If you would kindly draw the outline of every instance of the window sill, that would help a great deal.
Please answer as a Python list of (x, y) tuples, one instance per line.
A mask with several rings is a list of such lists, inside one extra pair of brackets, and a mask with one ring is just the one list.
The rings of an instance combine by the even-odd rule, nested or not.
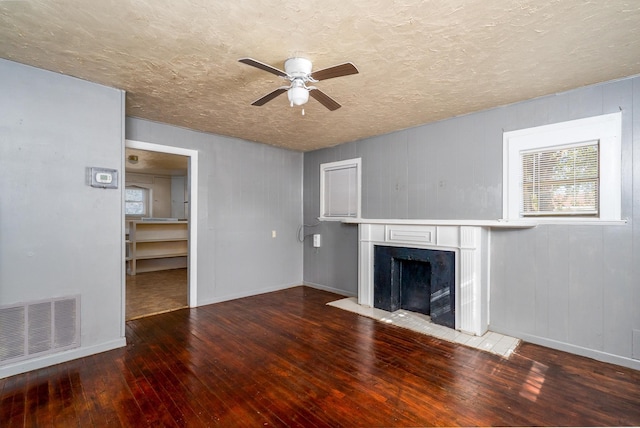
[(317, 219), (320, 221), (343, 222), (349, 222), (358, 218), (354, 217), (319, 217)]
[(516, 225), (521, 223), (524, 224), (547, 225), (595, 225), (599, 226), (618, 225), (623, 225), (628, 223), (627, 219), (614, 220), (596, 219), (582, 219), (560, 218), (519, 218), (517, 219), (499, 219), (500, 222)]

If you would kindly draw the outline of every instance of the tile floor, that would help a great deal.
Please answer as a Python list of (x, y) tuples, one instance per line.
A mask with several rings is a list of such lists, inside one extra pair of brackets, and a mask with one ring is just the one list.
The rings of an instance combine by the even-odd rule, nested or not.
[(327, 303), (332, 306), (384, 322), (392, 324), (441, 339), (461, 344), (508, 358), (514, 351), (520, 343), (520, 339), (515, 338), (489, 331), (482, 336), (477, 336), (465, 333), (446, 327), (431, 323), (430, 318), (425, 315), (404, 310), (399, 310), (392, 313), (384, 310), (359, 305), (356, 298), (352, 297)]

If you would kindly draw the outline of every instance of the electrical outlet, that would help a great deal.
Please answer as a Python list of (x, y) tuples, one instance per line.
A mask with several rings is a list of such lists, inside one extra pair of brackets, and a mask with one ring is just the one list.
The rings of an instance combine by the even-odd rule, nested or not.
[(321, 246), (321, 235), (319, 234), (314, 234), (313, 237), (313, 247), (317, 248)]
[(276, 238), (277, 237), (277, 233), (276, 230), (272, 230), (272, 238)]

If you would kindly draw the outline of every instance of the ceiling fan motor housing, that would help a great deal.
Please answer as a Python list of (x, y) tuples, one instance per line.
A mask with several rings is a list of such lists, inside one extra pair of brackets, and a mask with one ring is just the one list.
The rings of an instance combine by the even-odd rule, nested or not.
[(290, 76), (294, 78), (303, 78), (311, 74), (312, 68), (312, 64), (310, 60), (303, 58), (297, 57), (286, 59), (284, 66), (286, 73)]
[(288, 90), (288, 99), (292, 107), (294, 105), (299, 106), (305, 104), (308, 100), (309, 96), (308, 89), (305, 84), (309, 79), (309, 75), (312, 69), (312, 64), (310, 60), (298, 57), (286, 59), (284, 66), (286, 74), (287, 73), (291, 81), (291, 86)]

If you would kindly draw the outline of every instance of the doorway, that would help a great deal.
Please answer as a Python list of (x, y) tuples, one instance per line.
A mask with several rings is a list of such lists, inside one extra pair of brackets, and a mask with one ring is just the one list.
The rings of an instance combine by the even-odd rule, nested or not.
[(128, 213), (124, 219), (125, 253), (123, 272), (125, 279), (123, 283), (125, 288), (123, 301), (125, 320), (133, 319), (184, 307), (195, 307), (197, 300), (197, 214), (197, 151), (130, 140), (126, 140), (124, 165), (125, 177), (125, 209)]

